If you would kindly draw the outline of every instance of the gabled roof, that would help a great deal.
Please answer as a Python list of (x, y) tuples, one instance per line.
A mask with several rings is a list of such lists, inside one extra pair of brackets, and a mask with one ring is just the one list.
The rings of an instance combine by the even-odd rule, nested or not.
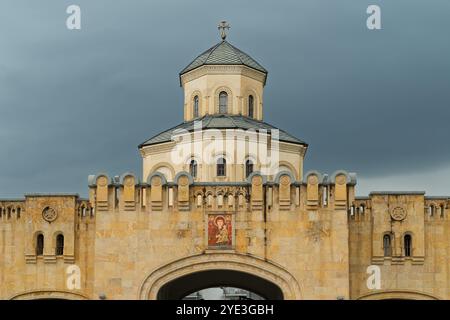
[(198, 56), (186, 67), (180, 72), (180, 76), (185, 73), (204, 65), (244, 65), (251, 68), (264, 73), (267, 74), (267, 70), (263, 67), (255, 60), (247, 54), (235, 47), (225, 40), (223, 40)]
[(150, 145), (153, 145), (172, 141), (172, 138), (177, 134), (177, 130), (183, 129), (189, 132), (194, 132), (194, 122), (201, 121), (202, 127), (203, 130), (212, 129), (241, 129), (245, 130), (252, 129), (256, 131), (261, 130), (267, 130), (268, 134), (272, 130), (279, 130), (279, 141), (282, 141), (307, 146), (307, 143), (291, 135), (284, 131), (262, 121), (255, 120), (255, 119), (243, 116), (233, 115), (218, 114), (216, 115), (206, 115), (200, 118), (185, 122), (168, 130), (162, 132), (156, 135), (139, 145), (139, 148)]

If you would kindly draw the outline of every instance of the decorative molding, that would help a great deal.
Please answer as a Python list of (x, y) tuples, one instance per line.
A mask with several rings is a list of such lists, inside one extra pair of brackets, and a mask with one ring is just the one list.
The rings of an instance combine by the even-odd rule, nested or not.
[(138, 291), (138, 299), (142, 300), (157, 299), (158, 292), (164, 284), (188, 274), (215, 269), (231, 270), (240, 272), (249, 273), (267, 280), (278, 286), (282, 290), (284, 300), (300, 300), (303, 298), (302, 289), (296, 278), (281, 266), (270, 261), (247, 255), (239, 254), (227, 250), (218, 252), (208, 253), (186, 257), (166, 264), (152, 271), (143, 281)]
[(143, 146), (140, 151), (142, 156), (145, 157), (152, 155), (164, 153), (171, 151), (172, 151), (177, 142), (174, 141), (167, 141), (169, 142), (154, 143), (156, 144), (147, 145)]
[(230, 74), (246, 76), (247, 77), (262, 82), (264, 86), (266, 79), (267, 75), (262, 72), (256, 70), (246, 66), (242, 65), (204, 65), (188, 72), (180, 76), (180, 84), (183, 88), (186, 83), (206, 75)]

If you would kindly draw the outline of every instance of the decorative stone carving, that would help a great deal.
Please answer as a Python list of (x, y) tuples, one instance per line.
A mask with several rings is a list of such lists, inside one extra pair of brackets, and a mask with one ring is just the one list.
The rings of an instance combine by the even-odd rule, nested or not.
[(188, 177), (183, 175), (178, 180), (178, 201), (181, 202), (189, 201), (189, 181)]
[(156, 186), (161, 186), (161, 178), (157, 176), (155, 176), (152, 181), (152, 186), (158, 187)]
[(291, 204), (291, 196), (290, 191), (291, 183), (290, 178), (288, 175), (284, 175), (280, 177), (279, 188), (279, 201), (280, 209), (289, 209), (289, 208)]
[(347, 178), (345, 174), (340, 174), (336, 176), (335, 181), (335, 207), (346, 207), (347, 199), (347, 187), (346, 182), (347, 184)]
[(392, 219), (397, 221), (401, 221), (405, 219), (407, 215), (407, 212), (403, 207), (397, 206), (390, 210), (390, 215)]
[(317, 206), (319, 201), (319, 197), (318, 186), (319, 180), (317, 175), (313, 174), (308, 176), (307, 181), (307, 205), (310, 206)]
[(260, 176), (255, 176), (253, 180), (253, 184), (256, 186), (260, 186), (262, 183), (262, 177)]
[(55, 209), (50, 207), (45, 207), (42, 212), (42, 216), (44, 220), (50, 223), (56, 220), (58, 216), (58, 215)]
[(155, 210), (161, 210), (162, 208), (162, 181), (161, 177), (157, 176), (154, 176), (151, 181), (151, 194), (150, 196), (152, 209)]
[(189, 208), (189, 177), (185, 175), (181, 175), (178, 179), (178, 206), (180, 210), (188, 210)]
[(188, 185), (189, 181), (188, 177), (186, 176), (181, 176), (178, 181), (178, 183), (180, 186), (184, 186)]
[(124, 185), (128, 187), (130, 187), (134, 185), (134, 178), (131, 176), (127, 176), (124, 180)]
[(290, 181), (289, 176), (285, 175), (286, 176), (282, 176), (280, 179), (280, 184), (282, 185), (286, 185), (290, 184)]
[(106, 177), (104, 176), (100, 176), (97, 181), (97, 185), (101, 187), (103, 187), (107, 185), (107, 181), (108, 182)]
[(135, 198), (135, 179), (133, 176), (129, 175), (124, 178), (123, 185), (124, 191), (123, 198), (124, 202), (134, 202)]
[(330, 235), (330, 229), (329, 225), (321, 221), (311, 221), (308, 226), (307, 229), (306, 234), (309, 240), (315, 243), (317, 243), (321, 242), (322, 238), (331, 236)]
[(308, 178), (308, 184), (314, 185), (318, 183), (318, 177), (315, 175), (310, 175)]
[(97, 180), (97, 188), (96, 197), (98, 204), (99, 209), (101, 209), (106, 206), (107, 208), (108, 196), (108, 178), (105, 176), (99, 176)]
[(256, 175), (252, 177), (252, 194), (251, 192), (252, 198), (251, 197), (252, 203), (252, 210), (262, 210), (263, 200), (263, 179), (260, 175)]

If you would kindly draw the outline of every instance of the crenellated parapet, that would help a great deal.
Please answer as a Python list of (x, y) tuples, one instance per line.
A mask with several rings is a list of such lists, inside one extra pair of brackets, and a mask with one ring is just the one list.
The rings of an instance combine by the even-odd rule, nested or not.
[(387, 291), (391, 290), (420, 288), (429, 293), (445, 296), (448, 291), (447, 272), (442, 266), (448, 259), (449, 203), (449, 197), (427, 197), (423, 191), (375, 191), (364, 197), (355, 197), (348, 210), (349, 244), (353, 283), (360, 283), (353, 288), (355, 296), (372, 294), (363, 281), (366, 277), (368, 267), (375, 265), (380, 268), (382, 279), (382, 288)]
[[(450, 197), (444, 196), (424, 196), (424, 217), (425, 221), (447, 221), (449, 217), (448, 211), (450, 207)], [(355, 199), (349, 208), (348, 214), (349, 220), (353, 222), (351, 223), (370, 221), (372, 205), (372, 197), (360, 197), (355, 197)], [(386, 194), (390, 194), (405, 195), (411, 194), (411, 192), (386, 192)]]
[(444, 196), (426, 196), (424, 201), (425, 219), (426, 221), (435, 222), (448, 221), (449, 219), (450, 197)]
[(388, 191), (370, 192), (369, 197), (357, 197), (352, 203), (348, 211), (349, 226), (351, 231), (356, 230), (363, 230), (372, 249), (371, 264), (383, 264), (388, 263), (396, 265), (401, 265), (410, 262), (414, 264), (424, 264), (426, 253), (427, 237), (441, 238), (442, 230), (448, 222), (449, 197), (426, 197), (425, 192), (419, 191), (392, 192)]
[(288, 171), (282, 171), (278, 173), (273, 181), (268, 181), (266, 177), (257, 171), (250, 174), (245, 182), (207, 182), (195, 181), (188, 172), (182, 171), (175, 175), (173, 182), (168, 182), (164, 174), (157, 172), (149, 175), (145, 182), (140, 182), (133, 173), (126, 173), (112, 179), (105, 173), (89, 176), (89, 201), (94, 211), (137, 211), (156, 212), (166, 210), (188, 211), (203, 208), (207, 210), (242, 210), (254, 211), (271, 210), (290, 211), (299, 209), (312, 211), (324, 208), (332, 210), (347, 210), (354, 199), (354, 187), (356, 183), (356, 175), (342, 171), (337, 171), (330, 176), (314, 171), (308, 172), (305, 176), (303, 181), (296, 181), (292, 173)]
[(25, 199), (0, 199), (0, 222), (13, 222), (18, 220), (21, 218), (25, 211)]
[[(76, 194), (66, 194), (62, 193), (44, 194), (35, 193), (25, 195), (24, 199), (6, 199), (0, 200), (0, 229), (5, 233), (5, 237), (0, 241), (0, 247), (4, 248), (6, 254), (17, 254), (24, 259), (26, 264), (56, 264), (60, 262), (69, 264), (75, 262), (76, 241), (83, 227), (81, 225), (94, 223), (94, 209), (87, 199), (82, 199)], [(7, 248), (16, 248), (12, 252)]]
[(306, 207), (308, 210), (312, 210), (320, 208), (328, 208), (336, 210), (346, 210), (352, 202), (355, 194), (354, 189), (356, 182), (356, 174), (341, 170), (333, 173), (330, 178), (327, 174), (322, 174), (316, 171), (311, 171), (305, 174), (305, 175), (302, 187), (306, 189)]

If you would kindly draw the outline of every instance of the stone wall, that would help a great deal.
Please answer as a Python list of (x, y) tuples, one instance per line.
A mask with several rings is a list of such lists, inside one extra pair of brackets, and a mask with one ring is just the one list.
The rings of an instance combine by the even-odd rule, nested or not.
[[(5, 299), (13, 298), (17, 295), (25, 296), (32, 292), (40, 292), (45, 296), (48, 291), (54, 292), (58, 291), (62, 294), (67, 291), (66, 280), (66, 267), (75, 263), (80, 267), (82, 283), (82, 290), (73, 290), (67, 295), (90, 294), (92, 285), (93, 268), (95, 221), (88, 201), (80, 199), (77, 195), (63, 194), (56, 195), (40, 194), (26, 195), (24, 200), (8, 201), (0, 201), (0, 209), (2, 213), (0, 219), (0, 298)], [(57, 255), (56, 248), (56, 235), (64, 235), (64, 251), (62, 255)], [(44, 243), (42, 255), (36, 253), (37, 238), (39, 234), (43, 235)], [(12, 208), (9, 215), (8, 208)]]
[[(105, 299), (140, 299), (155, 298), (158, 288), (175, 277), (210, 268), (221, 268), (251, 273), (270, 280), (282, 289), (286, 299), (428, 298), (449, 299), (449, 223), (447, 198), (426, 198), (423, 193), (373, 193), (367, 198), (354, 198), (355, 179), (343, 171), (329, 177), (316, 172), (306, 173), (303, 181), (296, 181), (289, 172), (281, 173), (272, 181), (267, 181), (255, 171), (244, 183), (197, 183), (185, 172), (181, 172), (169, 183), (161, 173), (150, 176), (147, 183), (142, 183), (133, 175), (128, 173), (112, 179), (104, 174), (90, 177), (89, 200), (83, 200), (75, 195), (28, 195), (22, 200), (0, 201), (0, 299), (45, 297)], [(219, 215), (232, 224), (228, 242), (212, 245), (208, 229)], [(381, 268), (381, 290), (369, 290), (366, 285), (367, 269), (371, 264)], [(69, 290), (67, 286), (67, 267), (76, 264), (80, 269), (80, 290)], [(382, 237), (387, 232), (393, 235), (392, 255), (385, 258)], [(405, 258), (402, 236), (412, 234), (412, 255)], [(65, 241), (64, 255), (56, 255), (55, 236), (63, 233)], [(44, 254), (36, 255), (36, 235), (40, 233), (45, 236)]]
[[(450, 299), (450, 240), (449, 236), (450, 226), (448, 211), (448, 198), (426, 198), (423, 192), (397, 192), (377, 192), (372, 194), (367, 198), (358, 198), (354, 203), (349, 218), (350, 242), (349, 241), (351, 278), (350, 277), (352, 299), (365, 298), (399, 298), (404, 297)], [(366, 272), (369, 265), (376, 265), (380, 267), (381, 273), (381, 288), (377, 290), (369, 290), (366, 285), (366, 280), (369, 276)], [(385, 234), (392, 234), (392, 254), (384, 256), (383, 238)], [(412, 245), (411, 256), (405, 256), (405, 246), (404, 237), (408, 233), (412, 238)]]

